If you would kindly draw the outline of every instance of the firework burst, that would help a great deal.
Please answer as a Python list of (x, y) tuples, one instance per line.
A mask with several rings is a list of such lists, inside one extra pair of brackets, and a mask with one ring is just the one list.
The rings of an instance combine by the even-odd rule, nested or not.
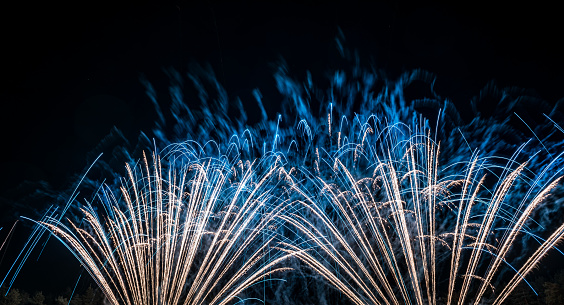
[[(439, 164), (440, 145), (431, 138), (429, 129), (422, 124), (408, 127), (389, 126), (382, 130), (374, 130), (372, 142), (360, 132), (361, 141), (341, 148), (324, 159), (332, 173), (324, 175), (305, 173), (309, 182), (317, 187), (305, 189), (302, 183), (295, 182), (293, 189), (301, 195), (292, 213), (280, 216), (302, 234), (300, 238), (288, 246), (298, 257), (356, 304), (452, 304), (483, 303), (501, 304), (550, 249), (563, 238), (564, 225), (560, 226), (544, 241), (535, 236), (540, 245), (519, 267), (512, 263), (511, 251), (516, 240), (531, 234), (532, 214), (559, 182), (561, 178), (555, 178), (563, 169), (554, 169), (556, 161), (552, 162), (534, 178), (527, 175), (526, 163), (517, 163), (516, 159), (524, 145), (503, 166), (489, 158), (482, 158), (476, 153), (466, 162), (444, 166)], [(501, 269), (513, 269), (513, 276), (505, 283), (500, 278)], [(486, 173), (495, 176), (494, 186), (490, 188), (486, 184)], [(518, 198), (512, 192), (519, 187), (526, 188), (524, 197)], [(540, 181), (550, 170), (549, 182)], [(561, 159), (561, 153), (554, 160)]]
[(208, 158), (183, 164), (176, 158), (166, 165), (169, 170), (163, 170), (162, 159), (154, 155), (152, 164), (146, 159), (134, 168), (127, 167), (127, 178), (122, 181), (121, 194), (114, 194), (110, 188), (103, 186), (97, 195), (104, 211), (98, 211), (90, 202), (81, 209), (85, 221), (80, 225), (72, 222), (65, 224), (53, 217), (47, 217), (39, 223), (56, 235), (83, 265), (101, 289), (111, 304), (225, 304), (237, 297), (246, 289), (273, 274), (287, 269), (275, 265), (288, 256), (271, 249), (275, 240), (270, 227), (275, 226), (276, 215), (280, 210), (273, 193), (276, 173), (280, 168), (271, 163), (262, 176), (254, 169), (261, 164), (242, 165), (237, 169), (220, 160)]

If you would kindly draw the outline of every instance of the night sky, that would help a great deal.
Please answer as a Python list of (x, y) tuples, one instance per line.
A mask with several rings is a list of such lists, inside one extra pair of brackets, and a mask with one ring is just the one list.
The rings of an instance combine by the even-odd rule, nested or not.
[[(251, 101), (251, 90), (259, 87), (265, 97), (265, 106), (271, 118), (279, 109), (273, 76), (273, 63), (283, 57), (292, 73), (301, 77), (308, 69), (318, 76), (341, 64), (335, 45), (335, 38), (341, 28), (348, 48), (358, 50), (362, 62), (384, 70), (392, 80), (405, 71), (421, 68), (437, 74), (436, 91), (452, 100), (461, 109), (467, 109), (471, 97), (493, 79), (500, 87), (512, 85), (532, 89), (551, 105), (564, 96), (564, 67), (561, 17), (556, 6), (496, 6), (470, 1), (452, 1), (452, 5), (411, 3), (389, 1), (368, 5), (350, 1), (289, 3), (282, 1), (247, 2), (241, 3), (211, 1), (138, 1), (133, 4), (116, 1), (94, 1), (65, 4), (48, 1), (38, 3), (21, 1), (3, 6), (1, 22), (2, 78), (0, 88), (2, 144), (0, 163), (1, 239), (18, 216), (11, 207), (23, 193), (17, 187), (25, 181), (46, 181), (55, 189), (68, 188), (73, 182), (71, 176), (82, 171), (88, 164), (87, 154), (116, 126), (133, 142), (141, 130), (149, 134), (155, 118), (152, 106), (139, 79), (142, 75), (163, 91), (169, 82), (162, 68), (173, 68), (183, 72), (193, 63), (210, 64), (231, 98), (238, 96), (244, 101)], [(18, 281), (20, 287), (56, 292), (73, 285), (78, 277), (78, 263), (56, 242), (51, 242), (45, 257), (29, 266)], [(15, 239), (25, 236), (25, 227), (19, 225)], [(9, 251), (17, 249), (18, 241), (12, 241)], [(5, 270), (9, 258), (8, 254), (0, 269)], [(64, 267), (66, 272), (54, 273)]]

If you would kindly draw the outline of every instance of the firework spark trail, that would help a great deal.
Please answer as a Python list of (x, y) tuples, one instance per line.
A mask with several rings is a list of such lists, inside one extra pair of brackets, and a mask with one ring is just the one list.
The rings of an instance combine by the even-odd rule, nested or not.
[[(485, 177), (483, 177), (477, 185), (470, 199), (466, 202), (467, 194), (472, 180), (471, 180), (477, 160), (476, 156), (473, 156), (473, 159), (470, 163), (463, 185), (463, 189), (460, 198), (459, 209), (459, 213), (457, 213), (456, 224), (453, 235), (451, 265), (449, 277), (449, 284), (447, 300), (447, 304), (450, 305), (452, 301), (453, 294), (462, 251), (463, 247), (463, 241), (468, 225), (468, 223), (471, 213), (472, 206), (475, 202), (479, 190), (484, 181)], [(464, 210), (464, 216), (462, 220), (462, 213)]]
[[(16, 220), (7, 234), (4, 240), (0, 246), (0, 251), (2, 250), (8, 240), (10, 239), (18, 221)], [(0, 232), (3, 228), (4, 227), (0, 227)]]
[[(106, 216), (101, 218), (90, 203), (82, 210), (87, 228), (80, 228), (71, 222), (69, 227), (51, 216), (44, 219), (39, 223), (55, 234), (85, 267), (112, 304), (226, 304), (238, 296), (242, 291), (272, 274), (290, 269), (277, 265), (292, 254), (272, 253), (271, 248), (276, 237), (268, 232), (268, 226), (276, 225), (276, 216), (282, 209), (277, 207), (271, 191), (279, 168), (273, 163), (265, 174), (257, 176), (256, 165), (249, 166), (237, 183), (228, 183), (231, 169), (219, 160), (207, 160), (180, 166), (176, 160), (169, 164), (168, 177), (163, 176), (161, 159), (153, 155), (153, 165), (145, 159), (141, 166), (134, 168), (127, 167), (128, 182), (124, 181), (121, 200), (116, 198), (108, 188), (99, 197), (106, 210)], [(265, 243), (259, 239), (265, 234), (270, 235)], [(261, 212), (268, 203), (267, 212)], [(272, 256), (265, 261), (267, 253)]]

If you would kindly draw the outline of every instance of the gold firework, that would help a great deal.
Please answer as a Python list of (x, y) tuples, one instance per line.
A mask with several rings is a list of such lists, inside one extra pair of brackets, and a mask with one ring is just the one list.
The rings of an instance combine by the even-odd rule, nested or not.
[[(296, 242), (285, 244), (288, 253), (293, 253), (357, 305), (372, 304), (478, 304), (485, 302), (500, 305), (550, 249), (563, 238), (564, 224), (555, 230), (519, 268), (510, 264), (511, 250), (517, 238), (529, 232), (528, 224), (533, 212), (560, 180), (556, 179), (536, 190), (531, 185), (541, 184), (540, 180), (525, 180), (526, 163), (516, 165), (514, 157), (503, 167), (492, 190), (486, 187), (485, 171), (494, 171), (487, 163), (488, 158), (479, 158), (475, 153), (457, 175), (442, 177), (438, 161), (440, 145), (432, 140), (428, 133), (416, 132), (406, 138), (391, 132), (384, 142), (391, 143), (377, 153), (378, 147), (366, 147), (361, 143), (352, 150), (336, 152), (332, 160), (333, 174), (329, 177), (309, 174), (309, 182), (317, 185), (317, 191), (304, 188), (302, 183), (294, 182), (293, 189), (302, 196), (294, 206), (293, 212), (279, 216), (304, 235)], [(373, 175), (359, 180), (354, 177), (355, 165), (349, 166), (353, 156), (370, 155), (377, 156), (368, 163)], [(513, 187), (527, 183), (529, 187), (516, 210), (509, 212), (505, 201), (510, 193), (514, 201)], [(511, 269), (515, 271), (510, 279), (504, 283), (498, 278), (504, 269)], [(499, 236), (497, 230), (507, 232)]]
[(274, 182), (277, 166), (271, 165), (262, 176), (257, 175), (252, 163), (242, 168), (237, 182), (230, 181), (234, 169), (218, 160), (207, 159), (180, 166), (173, 161), (167, 166), (169, 170), (163, 173), (161, 159), (153, 155), (152, 167), (145, 156), (142, 165), (133, 169), (127, 166), (128, 178), (123, 180), (120, 197), (116, 196), (107, 187), (98, 194), (105, 210), (105, 217), (101, 217), (90, 203), (81, 209), (84, 216), (84, 227), (73, 223), (65, 225), (53, 218), (46, 218), (40, 223), (56, 234), (83, 265), (97, 283), (111, 304), (225, 304), (237, 297), (247, 288), (277, 272), (289, 269), (275, 266), (289, 255), (277, 255), (272, 244), (276, 238), (270, 232), (280, 208), (273, 204), (275, 200), (267, 185)]

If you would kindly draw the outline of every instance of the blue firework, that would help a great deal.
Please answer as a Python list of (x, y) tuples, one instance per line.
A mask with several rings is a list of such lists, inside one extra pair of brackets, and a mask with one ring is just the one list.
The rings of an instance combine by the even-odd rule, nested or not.
[[(488, 87), (480, 94), (500, 97), (500, 112), (488, 118), (479, 113), (480, 99), (473, 101), (475, 118), (465, 124), (453, 104), (433, 91), (434, 75), (417, 69), (393, 81), (372, 70), (354, 66), (351, 72), (334, 71), (326, 88), (319, 88), (308, 72), (303, 81), (294, 80), (283, 63), (273, 77), (283, 101), (283, 112), (269, 119), (259, 89), (253, 92), (260, 122), (249, 126), (246, 112), (237, 99), (231, 100), (210, 69), (198, 68), (186, 77), (170, 70), (169, 106), (164, 107), (160, 97), (147, 79), (144, 83), (158, 115), (151, 140), (142, 133), (136, 149), (118, 148), (110, 161), (99, 160), (94, 167), (110, 179), (103, 183), (84, 178), (79, 187), (93, 190), (92, 202), (77, 203), (74, 193), (64, 208), (53, 207), (45, 214), (15, 266), (15, 274), (46, 230), (56, 234), (96, 280), (110, 302), (117, 304), (231, 302), (237, 297), (261, 298), (256, 285), (278, 271), (292, 278), (287, 269), (308, 270), (356, 304), (502, 303), (521, 281), (562, 238), (564, 225), (550, 222), (548, 214), (558, 212), (564, 142), (557, 137), (562, 129), (554, 121), (560, 116), (556, 108), (546, 115), (546, 123), (531, 127), (515, 113), (514, 119), (499, 119), (523, 103), (523, 91)], [(182, 93), (188, 81), (199, 91), (200, 108), (190, 108)], [(429, 95), (408, 99), (405, 90), (415, 82), (427, 83)], [(159, 272), (181, 267), (185, 276), (172, 284), (161, 279), (170, 277)], [(112, 165), (117, 160), (128, 163), (131, 169), (124, 179)], [(141, 151), (151, 151), (155, 156), (152, 171), (146, 160), (138, 164)], [(183, 178), (194, 170), (209, 178)], [(184, 195), (180, 190), (198, 185), (206, 191), (191, 190)], [(514, 127), (521, 122), (530, 132), (528, 136)], [(221, 269), (211, 269), (211, 258), (217, 258)], [(200, 271), (192, 264), (198, 257), (203, 262)], [(251, 273), (246, 279), (237, 267)], [(82, 212), (67, 212), (82, 205)], [(284, 296), (284, 288), (275, 288)], [(235, 109), (239, 115), (228, 115)]]

